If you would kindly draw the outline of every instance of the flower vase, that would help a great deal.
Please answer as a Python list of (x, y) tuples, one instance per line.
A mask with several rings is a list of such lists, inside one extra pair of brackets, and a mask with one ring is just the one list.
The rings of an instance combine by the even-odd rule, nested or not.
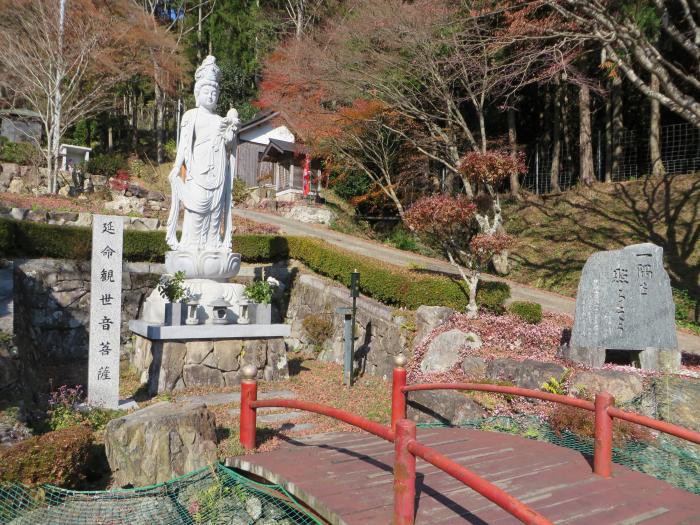
[(171, 302), (165, 304), (165, 320), (164, 324), (167, 326), (179, 326), (183, 324), (183, 320), (185, 312), (185, 307), (184, 303), (176, 302), (178, 303), (169, 303)]
[(253, 324), (271, 324), (271, 304), (266, 304), (252, 303), (248, 306), (249, 312), (250, 322)]

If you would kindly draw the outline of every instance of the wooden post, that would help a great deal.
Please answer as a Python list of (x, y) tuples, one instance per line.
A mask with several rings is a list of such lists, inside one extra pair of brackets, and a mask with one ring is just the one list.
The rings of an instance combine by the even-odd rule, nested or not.
[(394, 512), (393, 525), (413, 525), (415, 516), (416, 470), (416, 457), (409, 451), (408, 444), (416, 441), (416, 425), (413, 421), (402, 419), (396, 422), (395, 433), (394, 490)]
[(614, 397), (605, 391), (596, 395), (595, 400), (595, 432), (594, 455), (594, 473), (607, 478), (611, 476), (612, 472), (612, 449), (613, 427), (613, 419), (608, 412), (608, 408), (614, 405)]
[(239, 437), (241, 445), (247, 450), (251, 450), (255, 449), (256, 443), (256, 410), (250, 403), (257, 400), (257, 384), (256, 380), (257, 370), (254, 365), (249, 364), (243, 367), (242, 372), (243, 379), (241, 383), (240, 418), (240, 430)]
[(392, 398), (391, 425), (392, 431), (396, 432), (396, 423), (402, 419), (406, 419), (406, 395), (401, 389), (406, 386), (406, 380), (407, 372), (405, 368), (407, 360), (403, 353), (394, 357), (394, 364), (392, 386)]

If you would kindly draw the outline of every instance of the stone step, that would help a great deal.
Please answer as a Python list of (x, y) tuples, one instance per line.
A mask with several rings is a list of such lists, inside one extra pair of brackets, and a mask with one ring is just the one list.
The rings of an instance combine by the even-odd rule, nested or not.
[(314, 423), (295, 423), (289, 422), (285, 423), (281, 426), (281, 430), (289, 432), (301, 432), (311, 430), (317, 427)]
[(257, 417), (257, 422), (265, 424), (274, 424), (279, 423), (288, 422), (295, 419), (298, 419), (306, 415), (307, 413), (299, 411), (294, 411), (292, 412), (288, 412), (274, 413), (261, 415)]
[[(268, 414), (278, 412), (284, 409), (277, 407), (266, 407), (257, 409), (257, 414)], [(240, 408), (236, 407), (228, 411), (229, 415), (238, 416), (240, 413)]]
[(286, 390), (273, 390), (275, 391), (263, 392), (259, 392), (257, 396), (258, 399), (269, 399), (273, 398), (292, 399), (296, 399), (297, 397), (296, 393), (292, 391)]
[[(222, 393), (213, 393), (195, 396), (185, 396), (177, 399), (180, 401), (185, 401), (195, 403), (203, 403), (209, 406), (216, 406), (220, 405), (240, 402), (240, 392), (237, 391)], [(258, 393), (258, 399), (282, 398), (283, 399), (294, 399), (298, 396), (293, 392), (288, 390), (273, 390), (275, 391), (263, 392)]]

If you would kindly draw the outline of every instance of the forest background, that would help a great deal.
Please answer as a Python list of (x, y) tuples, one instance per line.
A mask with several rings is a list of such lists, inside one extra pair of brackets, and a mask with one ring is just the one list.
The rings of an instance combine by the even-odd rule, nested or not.
[[(700, 159), (700, 77), (700, 5), (693, 0), (414, 0), (0, 0), (0, 108), (28, 108), (40, 114), (44, 128), (43, 163), (56, 172), (60, 142), (93, 147), (93, 166), (111, 174), (122, 168), (142, 173), (149, 164), (158, 177), (174, 154), (179, 116), (194, 105), (191, 74), (207, 53), (215, 55), (222, 72), (219, 113), (235, 106), (244, 120), (265, 109), (280, 111), (299, 139), (324, 161), (323, 184), (343, 200), (344, 206), (376, 230), (398, 223), (393, 232), (411, 245), (415, 236), (404, 214), (414, 203), (427, 196), (464, 194), (477, 205), (480, 232), (504, 229), (521, 235), (526, 228), (503, 217), (500, 210), (534, 193), (556, 195), (571, 187), (697, 172)], [(684, 265), (671, 277), (693, 296), (698, 297), (697, 222), (684, 216), (688, 225), (679, 244), (666, 243), (667, 254)], [(485, 158), (478, 155), (510, 156), (518, 169), (491, 170), (488, 178), (470, 176)], [(545, 203), (536, 211), (547, 218), (563, 211)], [(697, 212), (697, 188), (691, 183), (684, 191)], [(608, 209), (611, 220), (619, 212)]]

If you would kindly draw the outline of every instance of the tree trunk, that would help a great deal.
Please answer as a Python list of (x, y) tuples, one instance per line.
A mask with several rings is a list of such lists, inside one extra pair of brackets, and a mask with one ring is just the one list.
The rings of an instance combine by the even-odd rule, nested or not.
[(202, 3), (200, 2), (198, 9), (198, 14), (197, 37), (197, 65), (201, 64), (203, 58), (202, 55)]
[(612, 141), (611, 160), (610, 164), (611, 168), (611, 182), (614, 177), (620, 177), (622, 151), (622, 133), (623, 129), (622, 112), (622, 101), (621, 96), (622, 80), (619, 76), (615, 76), (612, 81), (611, 103), (612, 107), (611, 112), (611, 127)]
[(132, 95), (131, 110), (131, 138), (132, 150), (136, 153), (139, 145), (138, 134), (138, 96), (135, 90)]
[(487, 148), (487, 142), (486, 131), (484, 110), (482, 105), (482, 107), (478, 109), (478, 116), (480, 132), (481, 140), (481, 152), (486, 154)]
[(559, 177), (561, 166), (561, 82), (560, 75), (556, 75), (554, 93), (552, 99), (552, 119), (553, 123), (552, 134), (552, 157), (550, 171), (550, 180), (551, 192), (555, 193), (560, 192)]
[[(560, 172), (562, 175), (567, 171), (572, 172), (574, 168), (573, 163), (571, 141), (572, 135), (569, 124), (569, 110), (570, 104), (569, 91), (569, 85), (563, 82), (561, 86), (562, 98), (561, 112), (562, 132), (562, 158)], [(566, 184), (566, 181), (562, 181), (560, 176), (560, 188), (562, 183)], [(571, 186), (571, 180), (567, 183)]]
[[(508, 108), (507, 114), (508, 130), (508, 138), (511, 155), (515, 159), (518, 154), (517, 141), (516, 116), (514, 108)], [(511, 196), (516, 199), (520, 198), (519, 190), (520, 192), (519, 175), (513, 172), (510, 176), (510, 182)]]
[(581, 85), (579, 93), (579, 102), (580, 122), (579, 135), (580, 177), (582, 183), (588, 186), (592, 185), (595, 179), (593, 157), (590, 104), (590, 91), (587, 85)]
[(155, 117), (154, 122), (156, 145), (156, 160), (158, 164), (164, 163), (164, 134), (165, 94), (156, 81), (155, 86)]
[(477, 272), (474, 272), (472, 276), (470, 276), (467, 282), (469, 289), (469, 302), (466, 310), (466, 314), (467, 318), (474, 319), (478, 317), (478, 306), (476, 302), (476, 296), (479, 279), (479, 276)]
[[(113, 125), (114, 119), (111, 110), (108, 114), (107, 143), (107, 147), (108, 151), (113, 151), (113, 140), (114, 136), (113, 129)], [(88, 145), (89, 147), (91, 142), (90, 135), (90, 128), (88, 125)]]
[(613, 150), (612, 143), (613, 139), (612, 132), (612, 109), (611, 96), (607, 96), (605, 99), (605, 124), (604, 128), (605, 140), (605, 151), (604, 174), (604, 179), (606, 183), (612, 182), (612, 154)]
[[(650, 131), (649, 142), (650, 146), (651, 168), (652, 175), (657, 176), (662, 176), (665, 172), (661, 153), (660, 140), (660, 102), (656, 99), (650, 98)], [(655, 75), (651, 75), (651, 89), (659, 91), (659, 78)]]

